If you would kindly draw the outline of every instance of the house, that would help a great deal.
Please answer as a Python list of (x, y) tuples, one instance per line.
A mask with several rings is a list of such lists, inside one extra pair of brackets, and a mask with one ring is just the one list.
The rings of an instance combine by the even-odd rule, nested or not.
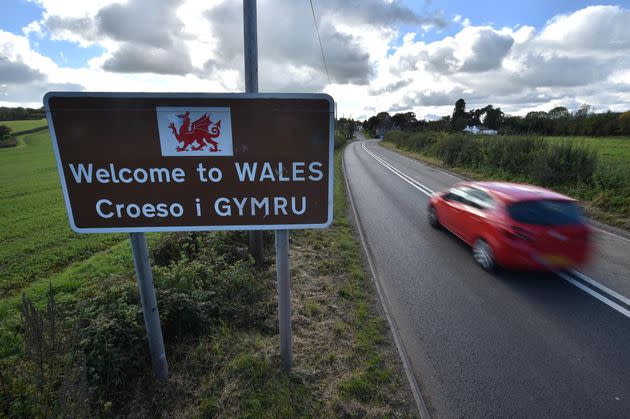
[(463, 130), (463, 132), (475, 135), (479, 134), (486, 135), (497, 135), (498, 131), (496, 130), (481, 126), (481, 128), (475, 125), (473, 126), (467, 126)]

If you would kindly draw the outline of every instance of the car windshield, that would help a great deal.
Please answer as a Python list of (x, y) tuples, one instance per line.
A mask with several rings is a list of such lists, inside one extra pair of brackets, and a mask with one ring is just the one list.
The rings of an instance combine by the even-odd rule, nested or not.
[(518, 222), (539, 225), (558, 225), (582, 223), (583, 217), (580, 207), (573, 202), (569, 201), (547, 200), (536, 200), (534, 201), (527, 201), (515, 203), (507, 206), (507, 210), (511, 218)]

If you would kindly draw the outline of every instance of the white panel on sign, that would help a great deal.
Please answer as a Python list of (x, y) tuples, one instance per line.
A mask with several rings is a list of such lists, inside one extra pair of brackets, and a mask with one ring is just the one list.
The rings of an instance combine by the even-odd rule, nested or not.
[(156, 107), (157, 120), (161, 146), (162, 156), (233, 156), (233, 149), (231, 119), (230, 108), (210, 107)]

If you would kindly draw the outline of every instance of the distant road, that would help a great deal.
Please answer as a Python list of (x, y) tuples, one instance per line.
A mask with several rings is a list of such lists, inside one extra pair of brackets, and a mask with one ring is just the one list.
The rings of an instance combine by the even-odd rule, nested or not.
[(368, 249), (392, 316), (428, 409), (435, 417), (561, 417), (630, 418), (630, 306), (627, 299), (630, 279), (630, 242), (625, 238), (598, 232), (599, 250), (594, 261), (584, 270), (559, 274), (503, 273), (492, 275), (475, 266), (468, 247), (446, 232), (432, 229), (425, 220), (429, 194), (461, 181), (457, 177), (407, 158), (360, 137), (361, 141), (350, 143), (344, 153), (346, 175)]

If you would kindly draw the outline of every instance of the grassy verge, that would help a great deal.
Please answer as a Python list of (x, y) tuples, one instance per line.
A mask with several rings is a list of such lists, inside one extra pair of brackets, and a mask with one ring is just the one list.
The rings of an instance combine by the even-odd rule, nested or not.
[(33, 129), (38, 127), (47, 126), (47, 119), (39, 119), (37, 120), (26, 120), (4, 121), (0, 121), (0, 125), (8, 126), (11, 130), (11, 131), (16, 132)]
[[(64, 270), (31, 283), (25, 290), (40, 310), (49, 302), (48, 287), (51, 283), (59, 309), (43, 310), (43, 322), (26, 322), (23, 302), (18, 297), (5, 298), (0, 305), (0, 415), (30, 416), (54, 413), (59, 416), (80, 412), (83, 416), (244, 417), (389, 417), (414, 416), (413, 403), (385, 323), (379, 314), (373, 285), (364, 272), (360, 251), (348, 218), (344, 183), (340, 167), (341, 152), (336, 152), (335, 219), (330, 229), (292, 232), (290, 238), (294, 347), (294, 369), (289, 373), (280, 368), (274, 265), (257, 269), (246, 255), (247, 237), (245, 233), (231, 232), (201, 234), (185, 233), (150, 236), (150, 245), (160, 312), (172, 377), (165, 383), (152, 378), (128, 243), (124, 242)], [(41, 370), (32, 357), (41, 346), (49, 351)], [(28, 333), (30, 323), (42, 325), (38, 340)], [(57, 312), (64, 313), (53, 321), (45, 319)]]
[(556, 137), (548, 138), (520, 137), (475, 137), (442, 133), (424, 133), (412, 134), (390, 131), (382, 145), (433, 165), (445, 168), (473, 179), (486, 180), (506, 180), (536, 184), (556, 190), (580, 200), (592, 218), (621, 228), (630, 229), (630, 159), (625, 159), (624, 154), (614, 152), (614, 158), (608, 156), (612, 150), (622, 150), (630, 145), (630, 139), (602, 139), (599, 148), (576, 140), (570, 141)]
[[(77, 235), (69, 227), (50, 139), (48, 132), (42, 132), (21, 137), (19, 141), (25, 145), (16, 148), (0, 149), (0, 232), (0, 299), (12, 296), (32, 282), (45, 278), (62, 271), (70, 264), (88, 258), (96, 253), (109, 248), (123, 239), (125, 235)], [(33, 121), (22, 121), (29, 124)]]

